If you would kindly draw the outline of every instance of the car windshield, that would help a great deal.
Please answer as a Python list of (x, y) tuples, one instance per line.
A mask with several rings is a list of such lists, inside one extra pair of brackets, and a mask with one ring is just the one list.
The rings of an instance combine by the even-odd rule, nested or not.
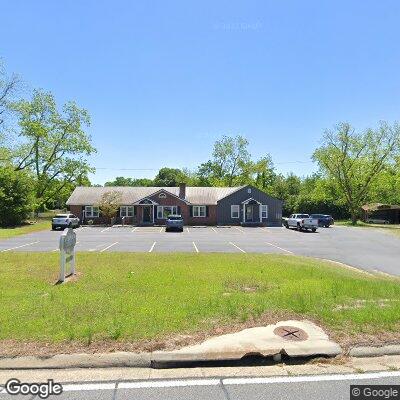
[(320, 214), (319, 214), (313, 214), (312, 213), (311, 218), (323, 218), (327, 216)]
[(68, 215), (66, 214), (59, 214), (54, 217), (56, 218), (68, 218)]
[(300, 214), (299, 213), (298, 218), (309, 218), (309, 215), (307, 214)]
[(171, 214), (168, 218), (168, 220), (182, 220), (182, 217), (180, 216), (173, 216)]

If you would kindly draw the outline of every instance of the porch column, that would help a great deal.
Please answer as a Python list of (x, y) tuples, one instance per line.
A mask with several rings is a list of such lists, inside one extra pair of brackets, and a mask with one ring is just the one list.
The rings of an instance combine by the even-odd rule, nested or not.
[(245, 223), (245, 212), (246, 204), (243, 204), (243, 221), (241, 222)]
[(262, 205), (260, 202), (259, 207), (259, 221), (262, 222)]

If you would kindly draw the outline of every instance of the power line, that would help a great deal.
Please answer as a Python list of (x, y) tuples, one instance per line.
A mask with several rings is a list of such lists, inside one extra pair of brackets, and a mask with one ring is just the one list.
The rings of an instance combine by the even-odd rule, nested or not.
[[(101, 167), (95, 167), (96, 170), (106, 170), (125, 171), (157, 171), (160, 169), (158, 168), (121, 168)], [(294, 164), (299, 163), (301, 164), (312, 163), (314, 162), (310, 160), (308, 161), (294, 160), (296, 161), (291, 161), (279, 162), (273, 163), (274, 165), (289, 164)]]

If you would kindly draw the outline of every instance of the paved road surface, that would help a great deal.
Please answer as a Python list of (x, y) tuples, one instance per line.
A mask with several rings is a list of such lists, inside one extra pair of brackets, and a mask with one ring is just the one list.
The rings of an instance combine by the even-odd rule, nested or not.
[[(82, 383), (64, 385), (64, 392), (59, 396), (51, 396), (50, 399), (69, 400), (120, 400), (124, 399), (135, 400), (231, 400), (297, 400), (301, 399), (312, 400), (348, 400), (350, 396), (350, 385), (400, 385), (400, 371), (368, 374), (307, 376), (289, 377), (255, 378), (241, 378), (182, 380), (129, 382)], [(7, 394), (0, 394), (0, 400), (16, 399), (31, 398), (22, 396), (11, 396)]]
[[(391, 274), (400, 275), (400, 238), (380, 230), (375, 229), (343, 227), (336, 226), (331, 228), (321, 228), (316, 233), (306, 232), (299, 232), (282, 228), (254, 228), (232, 227), (228, 228), (206, 227), (186, 227), (183, 233), (167, 232), (162, 227), (114, 227), (110, 228), (92, 227), (77, 228), (77, 251), (103, 252), (216, 252), (255, 253), (270, 253), (293, 254), (323, 258), (341, 262), (368, 270), (377, 270)], [(17, 251), (57, 251), (60, 232), (43, 231), (0, 241), (0, 252)]]

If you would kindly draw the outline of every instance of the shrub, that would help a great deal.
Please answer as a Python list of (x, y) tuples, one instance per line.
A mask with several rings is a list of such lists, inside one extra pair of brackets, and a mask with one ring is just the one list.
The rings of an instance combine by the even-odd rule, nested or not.
[(29, 213), (33, 210), (34, 200), (33, 183), (32, 178), (26, 171), (16, 171), (11, 167), (0, 167), (0, 226), (15, 226), (20, 224), (27, 219)]

